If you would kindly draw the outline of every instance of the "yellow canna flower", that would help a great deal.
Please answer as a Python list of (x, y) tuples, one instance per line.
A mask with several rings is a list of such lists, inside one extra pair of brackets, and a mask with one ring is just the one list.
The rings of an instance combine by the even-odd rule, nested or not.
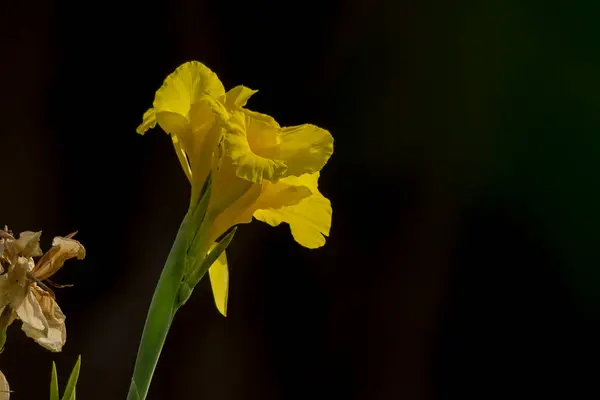
[(216, 121), (215, 111), (223, 109), (216, 100), (225, 97), (224, 87), (214, 72), (199, 62), (191, 62), (182, 65), (166, 78), (163, 84), (156, 93), (152, 108), (147, 111), (144, 115), (142, 124), (136, 129), (139, 134), (143, 134), (158, 123), (163, 130), (170, 135), (177, 155), (184, 171), (191, 182), (194, 190), (199, 190), (210, 171), (212, 159), (212, 154), (218, 138), (215, 133), (208, 135)]
[[(209, 243), (213, 243), (233, 225), (251, 222), (252, 217), (274, 226), (284, 222), (289, 224), (295, 241), (310, 249), (323, 246), (331, 225), (332, 205), (318, 190), (319, 173), (333, 153), (333, 138), (328, 131), (310, 124), (282, 128), (272, 117), (244, 108), (248, 100), (256, 91), (240, 85), (226, 93), (216, 74), (199, 62), (190, 62), (182, 65), (169, 75), (155, 97), (153, 108), (147, 111), (137, 132), (143, 134), (158, 123), (164, 131), (170, 134), (180, 161), (192, 185), (192, 199), (197, 195), (210, 172), (212, 179), (211, 197), (206, 215), (206, 222), (211, 224)], [(218, 309), (225, 315), (226, 311), (228, 284), (227, 260), (224, 252), (211, 267), (209, 273)]]
[[(55, 300), (53, 292), (42, 281), (46, 281), (60, 269), (66, 260), (73, 258), (83, 259), (85, 255), (85, 248), (77, 241), (72, 239), (73, 234), (64, 237), (55, 237), (50, 250), (42, 255), (39, 243), (41, 232), (22, 232), (17, 240), (10, 233), (6, 231), (0, 231), (0, 259), (6, 267), (6, 273), (0, 275), (0, 334), (5, 335), (6, 328), (16, 319), (20, 319), (22, 323), (22, 330), (39, 344), (49, 350), (56, 352), (61, 351), (66, 339), (65, 317)], [(42, 256), (36, 264), (32, 258)]]

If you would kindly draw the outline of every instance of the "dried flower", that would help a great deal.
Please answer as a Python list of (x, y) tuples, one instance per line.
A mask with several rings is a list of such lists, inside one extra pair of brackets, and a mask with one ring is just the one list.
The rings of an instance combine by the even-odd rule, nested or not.
[(0, 400), (9, 400), (10, 396), (10, 388), (7, 380), (3, 373), (0, 370)]
[[(61, 351), (66, 339), (65, 317), (55, 299), (53, 291), (42, 281), (47, 281), (49, 285), (59, 286), (47, 280), (52, 276), (62, 267), (65, 261), (71, 258), (83, 259), (85, 255), (85, 250), (81, 243), (71, 238), (76, 234), (71, 234), (66, 237), (55, 237), (52, 244), (52, 248), (43, 255), (39, 243), (41, 232), (22, 232), (16, 240), (6, 228), (0, 235), (0, 260), (3, 266), (0, 277), (0, 347), (4, 345), (6, 328), (16, 319), (20, 319), (22, 323), (22, 330), (29, 336), (46, 349), (56, 352)], [(34, 257), (41, 257), (35, 264)]]

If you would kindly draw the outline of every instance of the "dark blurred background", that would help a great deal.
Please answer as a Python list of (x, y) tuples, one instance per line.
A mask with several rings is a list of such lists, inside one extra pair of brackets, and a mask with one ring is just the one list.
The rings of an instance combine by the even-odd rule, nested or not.
[(424, 399), (598, 398), (597, 344), (600, 309), (600, 190), (597, 176), (600, 166), (600, 3), (578, 0), (569, 2), (527, 1), (265, 1), (4, 1), (0, 1), (0, 141), (2, 173), (0, 221), (15, 231), (43, 230), (43, 246), (49, 246), (53, 236), (76, 231), (89, 252), (85, 261), (68, 263), (55, 280), (76, 286), (58, 291), (59, 302), (67, 316), (68, 340), (62, 354), (51, 354), (26, 337), (14, 323), (0, 365), (18, 399), (47, 399), (52, 359), (57, 362), (62, 388), (79, 353), (83, 360), (78, 399), (125, 399), (150, 296), (187, 206), (189, 187), (167, 136), (158, 129), (141, 138), (134, 132), (162, 80), (183, 61), (200, 60), (217, 72), (227, 89), (240, 83), (259, 90), (248, 106), (274, 116), (284, 126), (311, 122), (330, 130), (336, 139), (335, 154), (321, 174), (321, 190), (334, 204), (331, 238), (323, 249), (310, 251), (294, 243), (287, 226), (271, 228), (259, 222), (241, 227), (230, 249), (231, 285), (228, 318), (218, 315), (207, 279), (201, 282), (187, 306), (178, 314), (154, 378), (149, 399)]

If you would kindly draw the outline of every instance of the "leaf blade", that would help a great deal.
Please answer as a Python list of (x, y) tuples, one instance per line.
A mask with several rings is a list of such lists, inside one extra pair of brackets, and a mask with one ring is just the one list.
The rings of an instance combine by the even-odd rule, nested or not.
[(192, 268), (190, 275), (182, 282), (178, 297), (177, 309), (183, 306), (189, 299), (193, 290), (212, 265), (226, 249), (231, 242), (237, 230), (237, 227), (233, 227), (206, 257), (204, 257), (198, 265)]
[(53, 360), (52, 365), (51, 379), (50, 388), (50, 400), (60, 400), (59, 396), (58, 381), (56, 366), (55, 362)]
[(75, 400), (76, 387), (79, 376), (81, 364), (81, 356), (79, 356), (77, 361), (72, 371), (65, 389), (62, 400)]

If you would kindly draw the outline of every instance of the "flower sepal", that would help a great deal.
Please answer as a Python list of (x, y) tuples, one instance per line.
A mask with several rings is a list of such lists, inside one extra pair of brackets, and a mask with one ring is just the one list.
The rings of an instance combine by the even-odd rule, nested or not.
[(177, 308), (179, 308), (185, 304), (189, 299), (195, 287), (213, 264), (219, 259), (231, 242), (238, 227), (233, 227), (213, 248), (205, 257), (191, 265), (191, 270), (182, 283), (179, 291)]

